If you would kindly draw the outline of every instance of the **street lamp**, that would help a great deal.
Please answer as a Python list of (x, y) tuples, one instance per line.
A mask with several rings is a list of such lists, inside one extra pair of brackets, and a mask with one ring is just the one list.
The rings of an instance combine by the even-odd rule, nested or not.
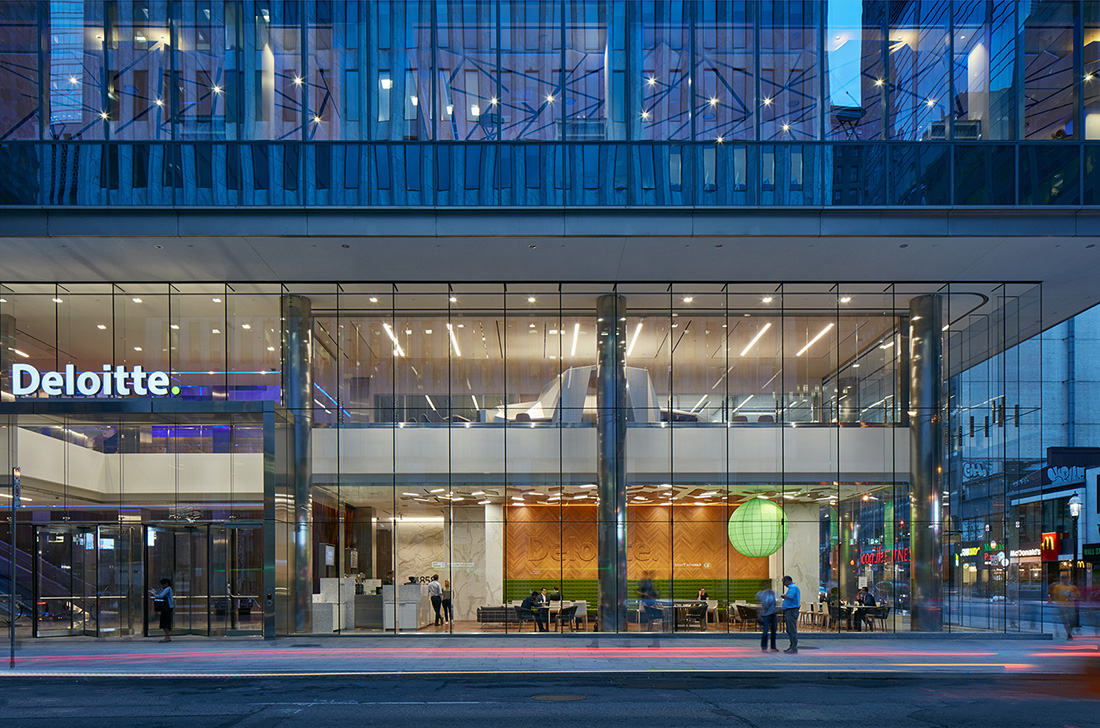
[(1073, 538), (1073, 549), (1072, 578), (1074, 586), (1077, 587), (1077, 569), (1078, 547), (1078, 521), (1083, 505), (1083, 503), (1076, 492), (1070, 498), (1068, 504), (1070, 514), (1074, 521)]

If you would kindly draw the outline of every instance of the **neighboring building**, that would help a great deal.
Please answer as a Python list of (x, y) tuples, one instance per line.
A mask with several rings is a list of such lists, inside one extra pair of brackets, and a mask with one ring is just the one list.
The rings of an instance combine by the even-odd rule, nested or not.
[(533, 587), (558, 586), (577, 609), (568, 623), (610, 631), (696, 627), (684, 605), (704, 585), (715, 602), (707, 617), (730, 629), (761, 585), (792, 574), (809, 602), (834, 588), (844, 601), (867, 583), (884, 602), (877, 626), (892, 630), (1041, 629), (1042, 584), (1058, 571), (1019, 567), (1039, 524), (1022, 498), (1060, 493), (1036, 482), (1049, 446), (1095, 444), (1079, 423), (1089, 398), (1069, 390), (1065, 416), (1047, 393), (1066, 366), (1043, 343), (1100, 300), (1093, 278), (1100, 234), (1100, 0), (844, 1), (753, 0), (105, 1), (0, 4), (0, 466), (22, 472), (15, 537), (0, 524), (0, 579), (14, 573), (32, 634), (138, 635), (156, 629), (145, 593), (164, 575), (176, 580), (178, 628), (195, 634), (412, 631), (435, 627), (423, 584), (435, 573), (450, 583), (456, 633), (524, 627), (512, 605)]

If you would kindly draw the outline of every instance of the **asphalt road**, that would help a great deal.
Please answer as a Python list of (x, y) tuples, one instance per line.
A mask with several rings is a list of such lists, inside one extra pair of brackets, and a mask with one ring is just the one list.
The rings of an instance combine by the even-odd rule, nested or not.
[(682, 678), (664, 675), (584, 675), (552, 679), (533, 674), (526, 677), (481, 676), (409, 677), (369, 679), (328, 677), (243, 679), (0, 679), (0, 725), (45, 727), (58, 726), (185, 726), (192, 728), (220, 726), (426, 726), (514, 726), (542, 724), (558, 726), (745, 726), (777, 728), (830, 725), (907, 727), (928, 726), (1082, 728), (1096, 726), (1099, 702), (1071, 680), (985, 679), (952, 676), (941, 679), (733, 679), (726, 677)]

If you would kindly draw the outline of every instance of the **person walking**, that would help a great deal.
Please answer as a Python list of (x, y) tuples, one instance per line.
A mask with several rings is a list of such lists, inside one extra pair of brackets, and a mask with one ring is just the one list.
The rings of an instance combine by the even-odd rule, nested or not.
[(442, 598), (442, 587), (439, 582), (437, 573), (432, 576), (428, 586), (428, 593), (435, 615), (435, 626), (439, 626), (443, 624), (443, 618), (441, 614)]
[(452, 594), (451, 586), (449, 580), (445, 580), (443, 586), (441, 597), (441, 605), (445, 621), (453, 624), (453, 617)]
[(647, 631), (651, 630), (653, 623), (663, 618), (663, 612), (658, 604), (659, 595), (653, 583), (650, 573), (646, 570), (638, 584), (639, 604), (639, 623), (644, 617), (647, 627)]
[(798, 652), (797, 645), (798, 641), (797, 630), (797, 623), (799, 615), (801, 601), (799, 588), (793, 581), (792, 577), (786, 574), (783, 578), (784, 592), (782, 596), (782, 607), (784, 616), (786, 633), (790, 641), (790, 645), (784, 652), (788, 654), (794, 654)]
[(776, 645), (778, 609), (775, 592), (768, 586), (756, 594), (757, 600), (760, 604), (760, 620), (762, 625), (761, 646), (762, 652), (768, 652), (768, 638), (770, 630), (770, 649), (774, 652), (779, 652)]
[(171, 642), (171, 632), (173, 625), (174, 601), (174, 594), (171, 579), (163, 578), (159, 581), (161, 588), (160, 592), (149, 591), (153, 596), (154, 610), (160, 613), (159, 627), (163, 631), (164, 637), (160, 642), (164, 643)]
[(1068, 572), (1061, 572), (1059, 583), (1050, 588), (1050, 597), (1057, 606), (1066, 634), (1066, 640), (1073, 640), (1073, 630), (1077, 626), (1076, 621), (1075, 609), (1079, 596), (1079, 591), (1070, 582)]

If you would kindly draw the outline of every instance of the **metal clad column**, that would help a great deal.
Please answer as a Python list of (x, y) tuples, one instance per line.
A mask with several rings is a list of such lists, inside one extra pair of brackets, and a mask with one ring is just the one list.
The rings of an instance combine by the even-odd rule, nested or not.
[(597, 299), (597, 439), (598, 563), (599, 629), (607, 633), (627, 629), (626, 614), (627, 575), (626, 564), (626, 388), (625, 365), (626, 331), (625, 323), (626, 301), (622, 296), (608, 295)]
[(859, 570), (858, 560), (859, 556), (858, 549), (853, 547), (854, 533), (854, 515), (852, 510), (857, 507), (854, 503), (846, 508), (842, 505), (838, 505), (836, 510), (839, 527), (838, 548), (838, 567), (836, 578), (839, 598), (846, 601), (854, 600), (858, 579), (854, 577)]
[(909, 411), (910, 457), (911, 621), (911, 631), (939, 632), (943, 625), (942, 592), (942, 524), (941, 482), (943, 455), (941, 409), (942, 375), (942, 298), (938, 295), (917, 296), (910, 302)]
[(311, 302), (307, 297), (289, 295), (282, 297), (282, 343), (283, 353), (282, 386), (284, 406), (293, 413), (293, 488), (294, 522), (292, 531), (294, 542), (290, 546), (294, 567), (294, 630), (300, 632), (310, 630), (312, 601), (310, 513), (312, 403), (311, 333), (312, 325)]
[(0, 314), (0, 361), (2, 365), (0, 369), (0, 387), (7, 391), (12, 391), (12, 384), (10, 380), (11, 360), (10, 352), (15, 348), (16, 320), (13, 316), (6, 314)]

